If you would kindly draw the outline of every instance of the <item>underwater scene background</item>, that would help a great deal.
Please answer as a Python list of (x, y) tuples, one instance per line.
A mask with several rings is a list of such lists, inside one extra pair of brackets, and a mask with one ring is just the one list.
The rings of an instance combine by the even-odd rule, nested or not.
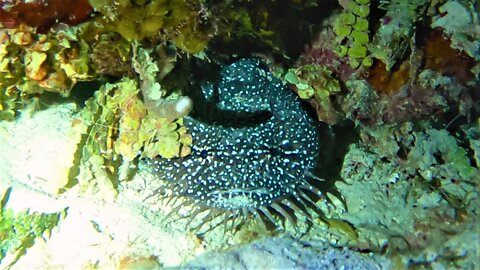
[(479, 2), (474, 0), (266, 0), (262, 1), (244, 0), (2, 0), (0, 10), (0, 269), (480, 269), (480, 173), (480, 41)]

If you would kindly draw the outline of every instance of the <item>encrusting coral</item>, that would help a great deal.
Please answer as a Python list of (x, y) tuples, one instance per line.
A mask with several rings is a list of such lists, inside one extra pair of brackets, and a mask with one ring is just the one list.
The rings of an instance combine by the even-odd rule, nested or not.
[[(474, 256), (467, 255), (476, 248), (463, 240), (467, 238), (479, 238), (479, 232), (475, 221), (479, 203), (478, 188), (478, 180), (479, 168), (471, 163), (468, 153), (470, 149), (461, 146), (462, 142), (446, 130), (427, 127), (423, 131), (409, 122), (399, 126), (386, 126), (364, 130), (362, 134), (363, 142), (352, 144), (349, 151), (345, 157), (341, 175), (345, 182), (338, 182), (337, 186), (346, 198), (348, 212), (340, 214), (341, 218), (349, 222), (356, 228), (359, 238), (349, 244), (354, 246), (372, 250), (386, 249), (402, 268), (420, 264), (425, 265), (448, 264), (470, 268), (475, 262)], [(478, 137), (467, 140), (478, 142)], [(450, 234), (440, 233), (447, 230)]]

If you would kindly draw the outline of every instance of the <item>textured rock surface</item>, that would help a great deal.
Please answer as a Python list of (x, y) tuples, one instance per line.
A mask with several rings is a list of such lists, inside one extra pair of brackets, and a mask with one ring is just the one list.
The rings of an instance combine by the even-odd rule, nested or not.
[(284, 238), (275, 238), (259, 240), (247, 245), (236, 248), (228, 252), (220, 253), (207, 253), (198, 257), (182, 266), (185, 269), (217, 269), (220, 265), (222, 269), (346, 269), (363, 269), (361, 270), (387, 269), (391, 267), (388, 261), (377, 256), (363, 255), (358, 254), (346, 249), (336, 249), (321, 241), (310, 242), (294, 240), (293, 238), (286, 237)]

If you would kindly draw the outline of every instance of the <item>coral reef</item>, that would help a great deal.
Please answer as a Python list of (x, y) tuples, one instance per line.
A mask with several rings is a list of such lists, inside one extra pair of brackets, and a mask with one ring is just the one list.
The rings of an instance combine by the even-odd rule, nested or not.
[(336, 105), (333, 101), (335, 95), (338, 95), (341, 90), (339, 82), (332, 76), (332, 72), (323, 66), (314, 64), (310, 65), (303, 65), (298, 68), (288, 70), (284, 77), (285, 81), (293, 85), (297, 93), (301, 99), (308, 100), (317, 111), (318, 120), (331, 124), (335, 124), (341, 116), (338, 116), (339, 112), (335, 108)]
[(186, 116), (191, 110), (193, 105), (191, 100), (188, 96), (176, 97), (166, 99), (165, 96), (168, 91), (161, 86), (157, 80), (160, 76), (164, 76), (169, 73), (171, 69), (169, 61), (163, 61), (162, 65), (155, 62), (148, 51), (135, 45), (134, 58), (133, 67), (140, 77), (141, 85), (140, 86), (145, 106), (151, 117), (160, 118), (165, 118), (168, 122)]
[(318, 240), (314, 241), (297, 240), (287, 237), (269, 239), (261, 239), (250, 244), (234, 248), (225, 253), (221, 254), (217, 252), (204, 254), (193, 260), (181, 266), (185, 269), (213, 268), (219, 265), (233, 269), (275, 269), (279, 268), (298, 269), (324, 269), (328, 270), (341, 269), (387, 269), (391, 267), (390, 263), (376, 256), (363, 256), (350, 250), (346, 249), (341, 250), (333, 248), (326, 243)]
[(444, 33), (434, 30), (424, 30), (424, 32), (419, 31), (418, 44), (414, 52), (410, 55), (410, 59), (398, 63), (397, 67), (389, 71), (386, 66), (382, 61), (375, 61), (373, 66), (368, 75), (368, 80), (372, 85), (376, 91), (389, 95), (395, 95), (407, 86), (423, 81), (418, 74), (420, 70), (429, 70), (454, 78), (465, 85), (471, 84), (474, 77), (473, 70), (475, 65), (475, 61), (463, 53), (452, 48), (450, 40), (444, 38)]
[[(422, 52), (425, 62), (423, 65), (423, 69), (436, 71), (442, 75), (455, 78), (466, 85), (472, 81), (474, 77), (472, 70), (475, 65), (475, 60), (464, 53), (460, 50), (455, 49), (453, 42), (452, 44), (453, 39), (446, 39), (443, 32), (437, 31), (429, 32), (420, 44), (423, 48)], [(478, 48), (480, 49), (480, 43)]]
[(132, 64), (131, 60), (132, 56), (132, 45), (126, 40), (116, 33), (108, 32), (107, 33), (101, 34), (96, 42), (92, 44), (90, 58), (92, 67), (98, 74), (119, 77), (125, 76), (132, 77), (133, 75)]
[[(25, 149), (11, 156), (0, 156), (2, 163), (17, 157), (28, 171), (15, 174), (21, 184), (59, 198), (71, 194), (135, 195), (153, 228), (173, 216), (190, 218), (175, 224), (191, 226), (191, 231), (165, 226), (195, 243), (195, 251), (175, 258), (176, 264), (195, 253), (236, 243), (247, 243), (262, 235), (298, 233), (305, 242), (293, 241), (288, 238), (267, 240), (234, 250), (224, 256), (239, 264), (247, 256), (282, 255), (279, 261), (287, 265), (318, 268), (340, 260), (347, 269), (353, 260), (369, 268), (377, 267), (350, 252), (354, 250), (379, 255), (393, 268), (474, 268), (480, 234), (478, 226), (480, 142), (479, 121), (480, 27), (477, 0), (391, 0), (387, 1), (353, 0), (219, 1), (117, 0), (41, 1), (9, 0), (0, 2), (0, 120), (11, 120), (0, 127), (3, 144), (34, 145), (53, 134), (44, 130), (54, 125), (66, 133), (51, 142), (76, 138), (68, 152), (47, 144), (35, 150)], [(14, 212), (5, 207), (8, 191), (2, 202), (0, 226), (2, 237), (0, 260), (9, 257), (13, 264), (39, 236), (44, 238), (65, 213), (41, 214), (32, 211)], [(52, 149), (51, 156), (65, 155), (72, 158), (46, 168), (58, 168), (59, 173), (42, 173), (43, 165), (35, 159)], [(139, 259), (127, 256), (118, 264), (161, 264), (165, 249), (153, 254), (141, 254)], [(9, 132), (26, 120), (46, 123), (49, 116), (53, 123), (37, 128), (23, 127), (20, 131)], [(231, 239), (213, 239), (222, 223)], [(54, 103), (60, 103), (55, 115), (35, 113), (38, 108), (50, 110)], [(318, 250), (314, 239), (326, 239)], [(193, 260), (187, 267), (206, 265)], [(31, 132), (32, 140), (17, 134)], [(139, 170), (141, 180), (131, 181)]]
[(421, 20), (429, 6), (429, 1), (423, 0), (417, 0), (399, 1), (395, 0), (393, 1), (389, 1), (384, 8), (387, 12), (380, 20), (380, 25), (373, 38), (372, 43), (369, 48), (373, 57), (383, 62), (385, 65), (387, 71), (391, 71), (392, 67), (397, 64), (399, 60), (403, 59), (408, 52), (415, 35), (415, 23)]
[(466, 87), (454, 77), (444, 76), (431, 70), (427, 69), (419, 73), (417, 82), (408, 86), (404, 86), (401, 92), (394, 95), (384, 96), (376, 103), (374, 110), (374, 116), (379, 123), (401, 123), (412, 120), (424, 120), (428, 119), (435, 120), (441, 119), (450, 113), (470, 119), (478, 109), (475, 104), (475, 95), (470, 87)]
[[(161, 88), (160, 84), (156, 81), (159, 70), (157, 63), (153, 61), (147, 51), (135, 43), (131, 46), (133, 51), (132, 68), (140, 76), (141, 86), (134, 80), (125, 77), (118, 82), (101, 86), (90, 99), (85, 102), (85, 107), (81, 112), (81, 118), (77, 124), (81, 130), (82, 138), (77, 147), (77, 152), (75, 156), (75, 164), (70, 173), (70, 186), (76, 183), (77, 176), (83, 173), (78, 168), (85, 167), (90, 168), (90, 173), (101, 179), (108, 179), (115, 191), (119, 181), (119, 167), (125, 161), (132, 162), (140, 157), (151, 158), (159, 156), (166, 158), (183, 157), (190, 154), (191, 135), (184, 126), (182, 117), (186, 115), (191, 109), (191, 100), (173, 93), (166, 98), (167, 91)], [(90, 183), (80, 183), (88, 186)]]
[[(478, 177), (479, 169), (471, 164), (467, 154), (468, 150), (459, 146), (458, 140), (447, 131), (430, 128), (417, 131), (411, 123), (407, 123), (400, 127), (384, 127), (363, 131), (364, 142), (352, 145), (345, 158), (342, 173), (345, 183), (338, 182), (337, 186), (346, 198), (348, 212), (341, 214), (341, 218), (351, 223), (357, 230), (359, 239), (351, 244), (357, 248), (379, 251), (383, 250), (395, 258), (396, 263), (405, 267), (412, 267), (416, 265), (450, 265), (463, 268), (472, 268), (475, 262), (474, 246), (463, 242), (464, 238), (479, 239), (480, 232), (475, 224), (479, 204), (478, 187)], [(440, 233), (448, 229), (448, 234)]]
[(479, 41), (480, 32), (478, 8), (478, 3), (471, 0), (469, 1), (448, 1), (439, 7), (439, 14), (433, 17), (431, 25), (432, 28), (442, 28), (444, 33), (450, 36), (451, 43), (451, 47), (460, 51), (464, 52), (469, 56), (478, 62), (480, 59), (480, 39)]
[[(140, 156), (151, 158), (158, 156), (169, 158), (188, 155), (190, 151), (189, 146), (192, 140), (183, 123), (181, 118), (170, 121), (165, 118), (158, 118), (154, 115), (150, 115), (139, 95), (140, 90), (136, 82), (130, 79), (124, 79), (117, 83), (104, 85), (96, 92), (94, 97), (88, 100), (85, 108), (82, 112), (82, 122), (84, 126), (82, 141), (78, 145), (77, 163), (84, 164), (81, 166), (91, 168), (94, 175), (101, 175), (110, 180), (115, 189), (118, 184), (118, 169), (123, 160), (131, 161)], [(71, 176), (76, 177), (76, 174)]]
[(327, 28), (319, 32), (317, 37), (315, 37), (300, 56), (296, 64), (298, 66), (315, 64), (316, 65), (320, 65), (332, 71), (335, 77), (342, 81), (346, 81), (357, 71), (351, 67), (347, 58), (348, 57), (340, 57), (336, 51), (337, 51), (339, 45), (336, 41), (336, 35), (331, 28)]
[[(414, 55), (415, 61), (405, 60), (393, 72), (388, 72), (384, 63), (376, 60), (368, 73), (353, 72), (345, 68), (345, 64), (333, 57), (329, 57), (329, 45), (323, 41), (313, 44), (302, 56), (296, 66), (283, 75), (283, 79), (292, 84), (293, 88), (302, 96), (313, 94), (309, 101), (317, 111), (318, 120), (330, 124), (335, 124), (349, 120), (364, 124), (401, 123), (412, 120), (439, 119), (451, 113), (461, 115), (469, 118), (479, 110), (475, 100), (479, 98), (474, 90), (476, 83), (472, 70), (475, 65), (471, 59), (449, 47), (450, 42), (444, 39), (435, 31), (429, 31), (421, 43), (422, 48), (417, 49)], [(338, 80), (339, 87), (326, 96), (320, 92), (311, 91), (318, 86), (319, 80), (311, 79), (316, 77), (325, 78), (324, 71), (328, 72), (328, 81), (334, 82)], [(313, 70), (312, 74), (307, 72), (312, 69), (310, 63), (314, 63), (318, 71)], [(327, 32), (323, 33), (323, 37), (328, 36)], [(305, 88), (304, 92), (298, 91)], [(362, 80), (366, 76), (367, 81)]]

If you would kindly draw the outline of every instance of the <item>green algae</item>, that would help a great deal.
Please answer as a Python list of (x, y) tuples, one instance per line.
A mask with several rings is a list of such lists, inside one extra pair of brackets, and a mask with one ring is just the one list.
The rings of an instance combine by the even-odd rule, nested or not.
[(319, 65), (304, 65), (298, 68), (292, 68), (288, 70), (283, 79), (294, 86), (300, 98), (307, 100), (309, 99), (313, 99), (316, 105), (321, 108), (323, 113), (318, 114), (320, 120), (329, 123), (336, 123), (338, 117), (334, 105), (331, 100), (333, 96), (338, 95), (341, 90), (338, 80), (334, 78), (331, 71), (324, 67)]
[(12, 191), (11, 187), (5, 191), (2, 197), (0, 208), (0, 264), (7, 256), (11, 256), (7, 269), (13, 266), (22, 256), (26, 254), (27, 250), (34, 245), (36, 240), (40, 238), (44, 240), (48, 239), (52, 231), (62, 219), (64, 219), (67, 213), (66, 208), (64, 211), (57, 213), (48, 213), (30, 212), (30, 210), (26, 210), (17, 212), (7, 207), (8, 199)]
[(33, 29), (26, 27), (5, 30), (1, 34), (4, 41), (0, 46), (0, 87), (2, 92), (0, 96), (0, 115), (6, 115), (0, 118), (12, 120), (17, 113), (17, 110), (30, 103), (31, 98), (46, 91), (57, 93), (63, 96), (68, 96), (73, 86), (79, 81), (89, 81), (95, 79), (96, 75), (90, 64), (89, 56), (90, 50), (88, 43), (82, 37), (89, 28), (85, 27), (71, 28), (64, 30), (52, 31), (45, 34), (39, 34)]
[[(333, 30), (336, 35), (336, 41), (339, 45), (337, 52), (338, 55), (342, 57), (348, 56), (350, 66), (355, 69), (361, 66), (368, 67), (372, 66), (372, 61), (368, 53), (367, 45), (369, 45), (370, 41), (368, 28), (369, 28), (368, 16), (370, 12), (370, 1), (366, 0), (358, 1), (349, 0), (347, 1), (340, 2), (345, 10), (338, 15), (337, 19), (333, 22)], [(340, 45), (345, 43), (347, 45)]]
[[(131, 162), (141, 157), (153, 158), (159, 156), (166, 158), (172, 158), (189, 154), (189, 146), (191, 142), (191, 137), (183, 126), (182, 119), (168, 120), (164, 118), (157, 118), (149, 113), (139, 95), (140, 90), (136, 81), (126, 78), (117, 83), (105, 85), (95, 92), (95, 96), (86, 101), (86, 106), (81, 113), (83, 125), (82, 139), (78, 146), (75, 163), (84, 165), (78, 166), (90, 168), (92, 172), (98, 179), (103, 178), (109, 179), (114, 191), (118, 185), (119, 167), (124, 162)], [(79, 172), (72, 172), (70, 176), (73, 183)], [(90, 183), (82, 183), (88, 185)]]
[[(98, 20), (107, 31), (119, 33), (128, 41), (141, 40), (145, 38), (161, 37), (164, 41), (170, 40), (180, 49), (188, 53), (192, 54), (200, 52), (205, 49), (210, 38), (208, 28), (201, 27), (201, 13), (202, 1), (168, 1), (164, 0), (142, 1), (119, 1), (91, 0), (90, 4), (104, 16)], [(199, 31), (201, 28), (205, 31)]]

